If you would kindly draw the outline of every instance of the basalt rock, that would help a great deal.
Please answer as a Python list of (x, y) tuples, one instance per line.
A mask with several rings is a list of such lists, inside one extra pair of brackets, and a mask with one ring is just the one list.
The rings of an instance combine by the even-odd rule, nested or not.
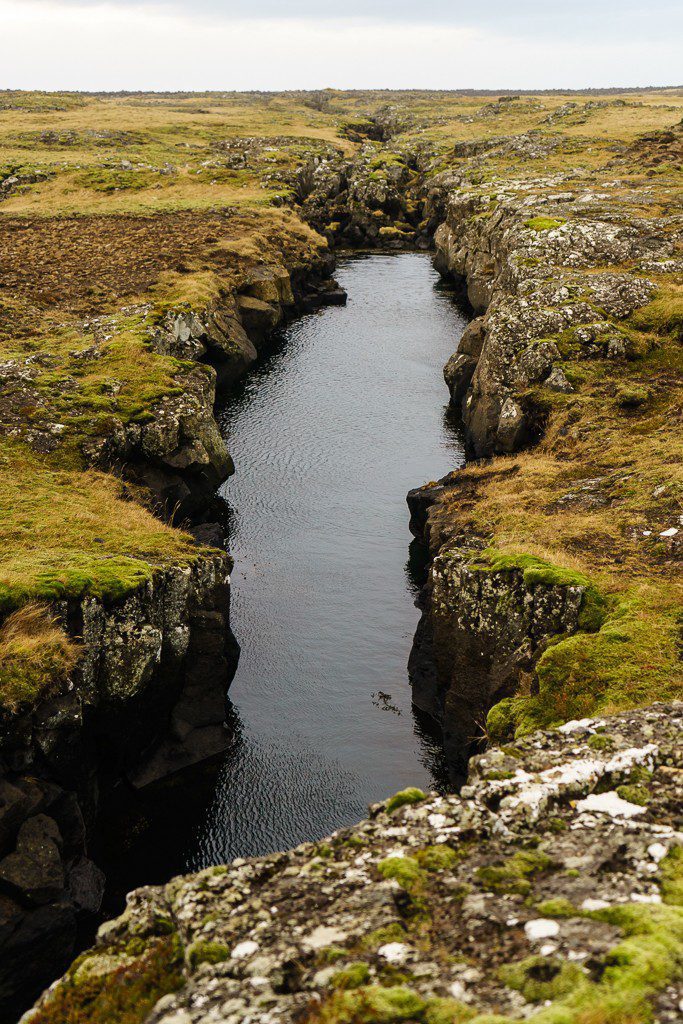
[(199, 518), (212, 499), (217, 488), (235, 469), (214, 417), (216, 394), (234, 384), (257, 359), (258, 353), (279, 325), (296, 313), (346, 301), (346, 294), (331, 276), (334, 260), (324, 252), (309, 264), (288, 269), (276, 266), (257, 266), (245, 271), (236, 291), (227, 290), (201, 310), (184, 306), (169, 308), (149, 330), (150, 343), (157, 352), (186, 363), (178, 377), (178, 388), (145, 410), (144, 422), (125, 423), (113, 419), (106, 434), (86, 441), (83, 452), (90, 463), (103, 468), (113, 468), (149, 490), (164, 516), (173, 515), (177, 522)]
[(0, 1018), (13, 1021), (31, 993), (37, 993), (52, 972), (63, 970), (70, 958), (80, 920), (100, 909), (105, 877), (87, 856), (85, 824), (76, 795), (52, 783), (27, 775), (9, 774), (0, 781)]
[(432, 555), (428, 578), (420, 599), (422, 616), (410, 655), (409, 668), (414, 704), (441, 726), (445, 752), (453, 777), (457, 779), (466, 767), (468, 757), (485, 736), (486, 716), (491, 707), (505, 697), (533, 691), (535, 665), (551, 639), (570, 635), (580, 628), (581, 614), (586, 598), (586, 588), (579, 583), (528, 582), (522, 565), (506, 564), (499, 567), (486, 556), (486, 540), (467, 534), (443, 536), (439, 513), (439, 499), (451, 489), (456, 473), (439, 484), (410, 492), (411, 528), (418, 537), (430, 544)]
[(103, 874), (88, 857), (87, 840), (110, 787), (125, 776), (140, 785), (223, 750), (230, 738), (223, 729), (225, 695), (236, 666), (238, 650), (229, 628), (229, 557), (216, 552), (200, 554), (193, 563), (165, 569), (125, 598), (105, 604), (94, 597), (59, 604), (56, 609), (69, 632), (82, 638), (84, 655), (73, 676), (71, 689), (23, 714), (0, 722), (0, 1007), (13, 1018), (12, 1008), (25, 1005), (27, 996), (65, 966), (71, 956), (80, 922), (99, 910), (104, 884)]
[(101, 927), (95, 947), (22, 1018), (22, 1023), (65, 1020), (76, 1006), (84, 1024), (93, 1019), (89, 997), (117, 985), (125, 1008), (125, 984), (161, 963), (164, 973), (154, 975), (144, 1024), (273, 1023), (330, 1020), (390, 1021), (483, 1020), (508, 1024), (542, 1011), (546, 1020), (627, 1020), (635, 1004), (647, 1019), (674, 1024), (680, 1013), (676, 950), (683, 924), (676, 879), (680, 877), (681, 730), (683, 706), (678, 704), (567, 723), (560, 731), (540, 733), (474, 759), (462, 795), (443, 797), (410, 789), (370, 809), (370, 818), (323, 841), (257, 859), (242, 860), (131, 893), (123, 916)]
[(443, 210), (444, 219), (435, 232), (436, 266), (443, 275), (465, 282), (469, 301), (479, 317), (465, 334), (458, 352), (444, 370), (454, 406), (462, 409), (470, 452), (477, 457), (513, 452), (537, 439), (543, 418), (526, 393), (550, 379), (556, 389), (558, 364), (565, 358), (556, 340), (561, 336), (579, 359), (583, 348), (586, 357), (634, 358), (628, 337), (618, 323), (652, 298), (655, 285), (639, 273), (616, 273), (609, 268), (616, 264), (639, 264), (643, 269), (670, 261), (676, 253), (668, 223), (623, 221), (616, 210), (605, 210), (604, 200), (582, 195), (581, 216), (576, 217), (574, 193), (558, 194), (551, 203), (543, 197), (543, 217), (530, 217), (531, 200), (516, 196), (512, 187), (496, 199), (477, 191), (450, 193), (451, 179), (432, 188), (425, 201), (425, 211)]

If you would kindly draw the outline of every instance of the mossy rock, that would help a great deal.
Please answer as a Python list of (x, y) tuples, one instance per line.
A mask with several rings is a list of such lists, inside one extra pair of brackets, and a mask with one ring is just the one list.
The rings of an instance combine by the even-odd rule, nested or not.
[(414, 804), (426, 799), (426, 795), (421, 789), (414, 787), (410, 787), (398, 792), (387, 801), (385, 806), (385, 810), (389, 815), (401, 807), (411, 804)]

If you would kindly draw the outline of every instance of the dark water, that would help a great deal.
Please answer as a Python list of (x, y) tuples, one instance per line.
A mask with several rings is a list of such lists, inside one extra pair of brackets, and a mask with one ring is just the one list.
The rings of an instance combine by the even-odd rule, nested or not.
[(414, 605), (419, 567), (411, 562), (406, 493), (412, 486), (440, 476), (464, 461), (457, 428), (449, 422), (442, 368), (466, 322), (447, 291), (441, 289), (427, 254), (357, 256), (340, 262), (337, 276), (349, 295), (348, 306), (328, 308), (289, 325), (281, 342), (229, 404), (219, 421), (238, 469), (222, 490), (232, 509), (230, 549), (234, 556), (232, 625), (243, 652), (230, 696), (241, 725), (239, 740), (219, 773), (215, 795), (188, 855), (188, 868), (284, 848), (360, 819), (368, 804), (408, 785), (440, 785), (444, 775), (439, 746), (421, 730), (412, 713), (406, 666), (418, 614)]
[(441, 284), (426, 253), (356, 256), (339, 262), (337, 277), (349, 294), (348, 306), (322, 309), (291, 324), (237, 392), (229, 397), (220, 419), (237, 471), (222, 489), (230, 508), (230, 550), (234, 556), (232, 626), (243, 652), (229, 698), (235, 741), (220, 765), (206, 764), (134, 796), (123, 790), (118, 810), (111, 802), (98, 856), (110, 883), (105, 913), (118, 913), (124, 893), (139, 885), (163, 882), (175, 873), (296, 845), (363, 818), (368, 804), (409, 785), (441, 789), (449, 778), (439, 745), (413, 716), (406, 666), (419, 613), (415, 606), (425, 552), (410, 538), (405, 494), (411, 487), (441, 476), (465, 460), (457, 426), (449, 421), (442, 365), (455, 348), (467, 319)]

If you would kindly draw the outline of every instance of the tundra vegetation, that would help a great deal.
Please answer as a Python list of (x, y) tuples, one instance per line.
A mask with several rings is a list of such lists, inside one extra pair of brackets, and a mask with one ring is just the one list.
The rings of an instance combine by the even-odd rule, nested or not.
[[(357, 206), (363, 206), (362, 186), (387, 185), (390, 195), (365, 204), (378, 226), (377, 244), (412, 243), (430, 185), (449, 175), (490, 194), (494, 212), (497, 192), (510, 182), (526, 184), (529, 230), (546, 235), (565, 222), (543, 210), (550, 189), (608, 190), (605, 197), (623, 199), (622, 218), (661, 218), (679, 209), (681, 178), (680, 129), (683, 95), (676, 89), (606, 94), (536, 94), (498, 97), (452, 93), (150, 94), (102, 95), (5, 92), (0, 95), (0, 344), (2, 348), (0, 410), (3, 505), (0, 605), (5, 616), (28, 602), (50, 603), (62, 593), (119, 596), (165, 565), (199, 557), (185, 534), (155, 519), (145, 495), (122, 486), (94, 453), (98, 440), (130, 424), (152, 421), (166, 398), (184, 390), (189, 369), (182, 361), (156, 352), (149, 338), (168, 309), (202, 309), (238, 286), (253, 267), (299, 263), (324, 242), (309, 229), (306, 216), (333, 241), (339, 201), (330, 191), (327, 212), (312, 208), (316, 178), (342, 168)], [(589, 708), (596, 698), (605, 710), (673, 694), (676, 677), (678, 588), (672, 539), (661, 534), (680, 525), (680, 344), (683, 294), (680, 271), (663, 267), (649, 277), (655, 288), (651, 300), (618, 325), (631, 356), (615, 361), (586, 358), (571, 330), (557, 338), (571, 394), (536, 388), (545, 431), (539, 448), (504, 459), (508, 473), (473, 466), (467, 472), (478, 499), (469, 503), (471, 526), (484, 529), (497, 552), (534, 556), (591, 577), (611, 605), (604, 628), (546, 655), (551, 710), (523, 712), (540, 725)], [(0, 699), (10, 707), (43, 692), (38, 671), (18, 686), (19, 633), (15, 624), (12, 651), (0, 678)], [(595, 502), (563, 502), (563, 493), (601, 480)], [(627, 269), (600, 264), (595, 273)], [(64, 646), (64, 671), (74, 657)]]
[[(87, 599), (112, 607), (172, 570), (191, 570), (211, 555), (189, 532), (191, 505), (169, 503), (141, 462), (214, 485), (232, 469), (210, 414), (222, 364), (242, 373), (256, 352), (254, 345), (296, 304), (290, 285), (338, 245), (430, 248), (435, 230), (457, 216), (460, 238), (487, 243), (502, 221), (508, 226), (469, 287), (478, 314), (487, 306), (486, 282), (515, 283), (532, 310), (528, 348), (552, 356), (552, 374), (506, 384), (512, 421), (523, 416), (527, 434), (491, 450), (486, 446), (440, 493), (431, 528), (441, 554), (470, 542), (467, 570), (481, 581), (511, 576), (528, 588), (581, 592), (581, 605), (570, 635), (546, 636), (529, 672), (491, 708), (485, 730), (501, 746), (475, 772), (466, 801), (427, 802), (420, 790), (403, 790), (368, 822), (326, 846), (146, 892), (39, 1006), (34, 1021), (107, 1021), (201, 1021), (202, 979), (221, 979), (212, 991), (238, 1014), (248, 984), (257, 992), (262, 1020), (281, 999), (284, 1020), (498, 1024), (529, 1016), (541, 1024), (646, 1024), (677, 1019), (673, 987), (680, 970), (680, 857), (672, 852), (675, 745), (663, 714), (608, 728), (597, 716), (671, 700), (681, 694), (681, 422), (683, 95), (682, 89), (575, 94), (478, 95), (473, 93), (101, 94), (0, 93), (0, 541), (0, 721), (7, 736), (17, 718), (82, 681), (86, 647), (69, 622), (69, 602)], [(292, 912), (294, 954), (275, 938), (247, 981), (255, 924), (272, 927), (267, 915), (300, 873), (305, 899)], [(361, 932), (340, 926), (335, 907), (323, 949), (300, 941), (318, 906), (321, 879), (353, 901), (365, 924)], [(539, 741), (546, 760), (523, 734), (584, 716), (592, 719), (580, 741), (566, 736), (562, 757), (598, 774), (574, 779), (553, 753), (557, 738)], [(529, 824), (521, 810), (526, 770), (561, 804), (555, 816)], [(601, 818), (593, 840), (574, 803), (577, 796), (633, 808), (614, 830)], [(265, 895), (238, 914), (256, 874)], [(220, 359), (211, 359), (212, 326), (222, 315)], [(632, 843), (627, 818), (637, 814), (648, 824)], [(554, 939), (530, 948), (523, 927)], [(580, 856), (564, 836), (584, 829)], [(562, 766), (556, 792), (544, 772)], [(446, 376), (457, 406), (460, 378)], [(540, 302), (555, 284), (568, 294)], [(658, 730), (667, 741), (649, 750)]]

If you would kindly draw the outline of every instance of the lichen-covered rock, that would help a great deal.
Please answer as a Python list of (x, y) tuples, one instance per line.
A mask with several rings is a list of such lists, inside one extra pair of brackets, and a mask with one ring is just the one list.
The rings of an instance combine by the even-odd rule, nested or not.
[(534, 684), (534, 666), (551, 638), (570, 635), (581, 627), (582, 614), (590, 600), (586, 582), (575, 575), (543, 568), (540, 560), (528, 558), (497, 558), (485, 550), (484, 542), (470, 536), (460, 538), (460, 543), (445, 544), (432, 560), (422, 601), (424, 612), (411, 653), (409, 667), (415, 705), (442, 725), (444, 747), (451, 768), (456, 774), (463, 771), (474, 743), (486, 734), (486, 716), (490, 708), (505, 697), (529, 691)]
[[(223, 727), (225, 693), (236, 669), (237, 647), (229, 627), (230, 558), (218, 552), (205, 552), (188, 564), (166, 568), (126, 597), (106, 604), (92, 596), (57, 606), (64, 624), (83, 641), (84, 657), (73, 675), (72, 688), (20, 715), (0, 720), (0, 1001), (4, 1007), (25, 1004), (26, 996), (66, 965), (73, 949), (80, 921), (99, 910), (104, 884), (103, 874), (88, 857), (86, 835), (110, 786), (125, 775), (138, 786), (223, 750), (230, 738)], [(213, 721), (205, 720), (212, 698)]]
[(241, 860), (130, 894), (124, 916), (100, 928), (97, 945), (22, 1018), (24, 1024), (62, 1021), (77, 1011), (87, 1023), (97, 992), (136, 976), (171, 935), (176, 963), (183, 966), (172, 991), (160, 984), (140, 1020), (150, 1024), (271, 1024), (275, 1021), (493, 1021), (581, 1022), (591, 1020), (674, 1022), (680, 1018), (680, 955), (683, 927), (680, 743), (683, 706), (679, 704), (566, 724), (560, 731), (539, 734), (474, 759), (462, 796), (430, 796), (372, 807), (370, 819), (321, 841), (255, 860)]
[[(477, 334), (484, 335), (476, 353), (467, 351), (467, 337), (459, 350), (468, 360), (450, 360), (445, 371), (453, 404), (462, 408), (470, 449), (478, 457), (515, 451), (537, 438), (538, 423), (521, 398), (529, 388), (547, 382), (565, 357), (558, 344), (560, 337), (578, 358), (584, 345), (587, 357), (632, 358), (628, 337), (615, 324), (652, 299), (654, 284), (637, 273), (617, 273), (609, 268), (622, 264), (646, 266), (652, 261), (670, 260), (676, 252), (667, 220), (625, 221), (617, 203), (605, 214), (603, 197), (598, 203), (589, 193), (581, 195), (580, 217), (574, 193), (556, 194), (551, 203), (543, 191), (544, 181), (535, 182), (535, 196), (528, 197), (528, 184), (511, 181), (497, 197), (484, 190), (451, 191), (439, 200), (445, 217), (435, 232), (436, 265), (442, 274), (464, 280), (473, 310), (486, 315), (478, 322)], [(435, 194), (442, 195), (436, 188), (425, 200), (426, 209), (439, 208)], [(543, 216), (529, 216), (536, 207), (543, 209)]]

